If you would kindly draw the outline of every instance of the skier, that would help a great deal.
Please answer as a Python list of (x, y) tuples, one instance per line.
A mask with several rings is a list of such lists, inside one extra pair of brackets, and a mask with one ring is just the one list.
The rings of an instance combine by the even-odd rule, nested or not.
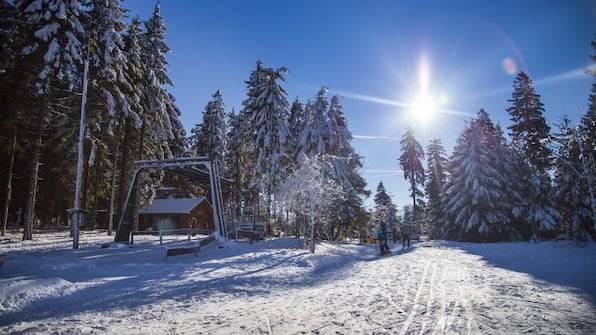
[(194, 236), (197, 234), (193, 230), (197, 228), (197, 221), (195, 217), (192, 217), (189, 223), (189, 228), (193, 229), (192, 230), (192, 236)]
[(387, 242), (387, 231), (385, 223), (382, 223), (378, 228), (377, 234), (379, 241), (380, 251), (380, 255), (384, 255), (391, 252), (389, 249)]
[(411, 248), (410, 235), (412, 231), (412, 227), (409, 225), (405, 224), (401, 226), (402, 242), (402, 249), (406, 249), (406, 243), (408, 248)]

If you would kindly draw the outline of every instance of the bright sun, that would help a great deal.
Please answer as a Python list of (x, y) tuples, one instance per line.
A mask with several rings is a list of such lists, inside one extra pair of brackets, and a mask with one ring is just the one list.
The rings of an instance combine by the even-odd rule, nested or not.
[(437, 105), (432, 97), (426, 94), (421, 94), (411, 103), (410, 112), (413, 119), (420, 122), (427, 122), (435, 116), (437, 109)]
[(448, 99), (446, 94), (442, 94), (438, 96), (434, 96), (429, 92), (430, 72), (430, 67), (424, 56), (420, 60), (418, 71), (419, 87), (418, 94), (409, 104), (409, 115), (411, 120), (419, 124), (427, 124), (438, 117), (440, 105), (446, 104)]

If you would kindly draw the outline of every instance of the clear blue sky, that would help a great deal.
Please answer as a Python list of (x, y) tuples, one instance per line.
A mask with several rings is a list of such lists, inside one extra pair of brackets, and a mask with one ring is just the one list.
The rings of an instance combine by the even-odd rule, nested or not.
[[(173, 51), (167, 55), (170, 76), (176, 86), (170, 89), (182, 112), (181, 120), (188, 130), (201, 121), (204, 107), (216, 90), (221, 89), (227, 108), (239, 111), (246, 96), (245, 83), (259, 58), (268, 67), (289, 67), (285, 86), (291, 102), (296, 96), (303, 102), (313, 98), (322, 85), (329, 87), (329, 100), (334, 93), (344, 96), (342, 102), (354, 139), (351, 143), (365, 159), (362, 173), (373, 193), (381, 179), (399, 208), (411, 203), (404, 178), (397, 163), (400, 152), (399, 140), (407, 126), (412, 126), (419, 141), (425, 148), (431, 139), (440, 137), (449, 154), (466, 121), (482, 107), (505, 128), (510, 125), (507, 109), (516, 72), (522, 70), (530, 75), (546, 109), (546, 118), (552, 128), (565, 112), (576, 122), (585, 111), (593, 79), (582, 71), (592, 65), (589, 56), (592, 52), (590, 43), (596, 35), (596, 1), (577, 0), (467, 1), (368, 1), (330, 0), (261, 1), (235, 0), (200, 1), (190, 0), (161, 0), (160, 5), (167, 29), (166, 40)], [(408, 106), (421, 94), (422, 89), (439, 110), (424, 122), (414, 119)], [(156, 3), (150, 0), (125, 0), (123, 6), (144, 21), (149, 18)], [(421, 78), (421, 68), (427, 74)]]

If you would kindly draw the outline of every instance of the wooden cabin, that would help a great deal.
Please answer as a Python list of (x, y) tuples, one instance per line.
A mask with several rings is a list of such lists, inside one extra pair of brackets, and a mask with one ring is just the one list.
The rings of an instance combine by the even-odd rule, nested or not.
[(195, 228), (206, 229), (214, 229), (212, 209), (211, 204), (204, 198), (177, 198), (175, 199), (155, 199), (150, 205), (140, 208), (138, 212), (139, 218), (139, 230), (152, 230), (154, 231), (161, 230), (189, 228), (193, 217), (197, 220)]

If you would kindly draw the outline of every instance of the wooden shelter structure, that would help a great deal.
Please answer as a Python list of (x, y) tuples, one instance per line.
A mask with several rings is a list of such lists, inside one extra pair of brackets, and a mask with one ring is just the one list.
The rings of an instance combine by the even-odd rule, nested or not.
[(195, 180), (209, 185), (209, 198), (212, 209), (212, 219), (214, 231), (220, 236), (226, 238), (228, 234), (227, 227), (223, 213), (223, 202), (221, 185), (222, 181), (231, 184), (233, 181), (220, 177), (217, 166), (206, 157), (182, 157), (162, 160), (147, 160), (135, 162), (135, 168), (120, 218), (114, 240), (116, 242), (129, 242), (129, 236), (138, 217), (138, 185), (140, 173), (159, 170), (172, 172)]
[[(139, 209), (138, 213), (139, 217), (139, 230), (144, 231), (151, 230), (151, 231), (193, 228), (210, 230), (214, 230), (212, 205), (204, 198), (173, 198), (171, 199), (156, 199), (149, 205)], [(189, 225), (194, 217), (196, 224), (192, 227)]]

